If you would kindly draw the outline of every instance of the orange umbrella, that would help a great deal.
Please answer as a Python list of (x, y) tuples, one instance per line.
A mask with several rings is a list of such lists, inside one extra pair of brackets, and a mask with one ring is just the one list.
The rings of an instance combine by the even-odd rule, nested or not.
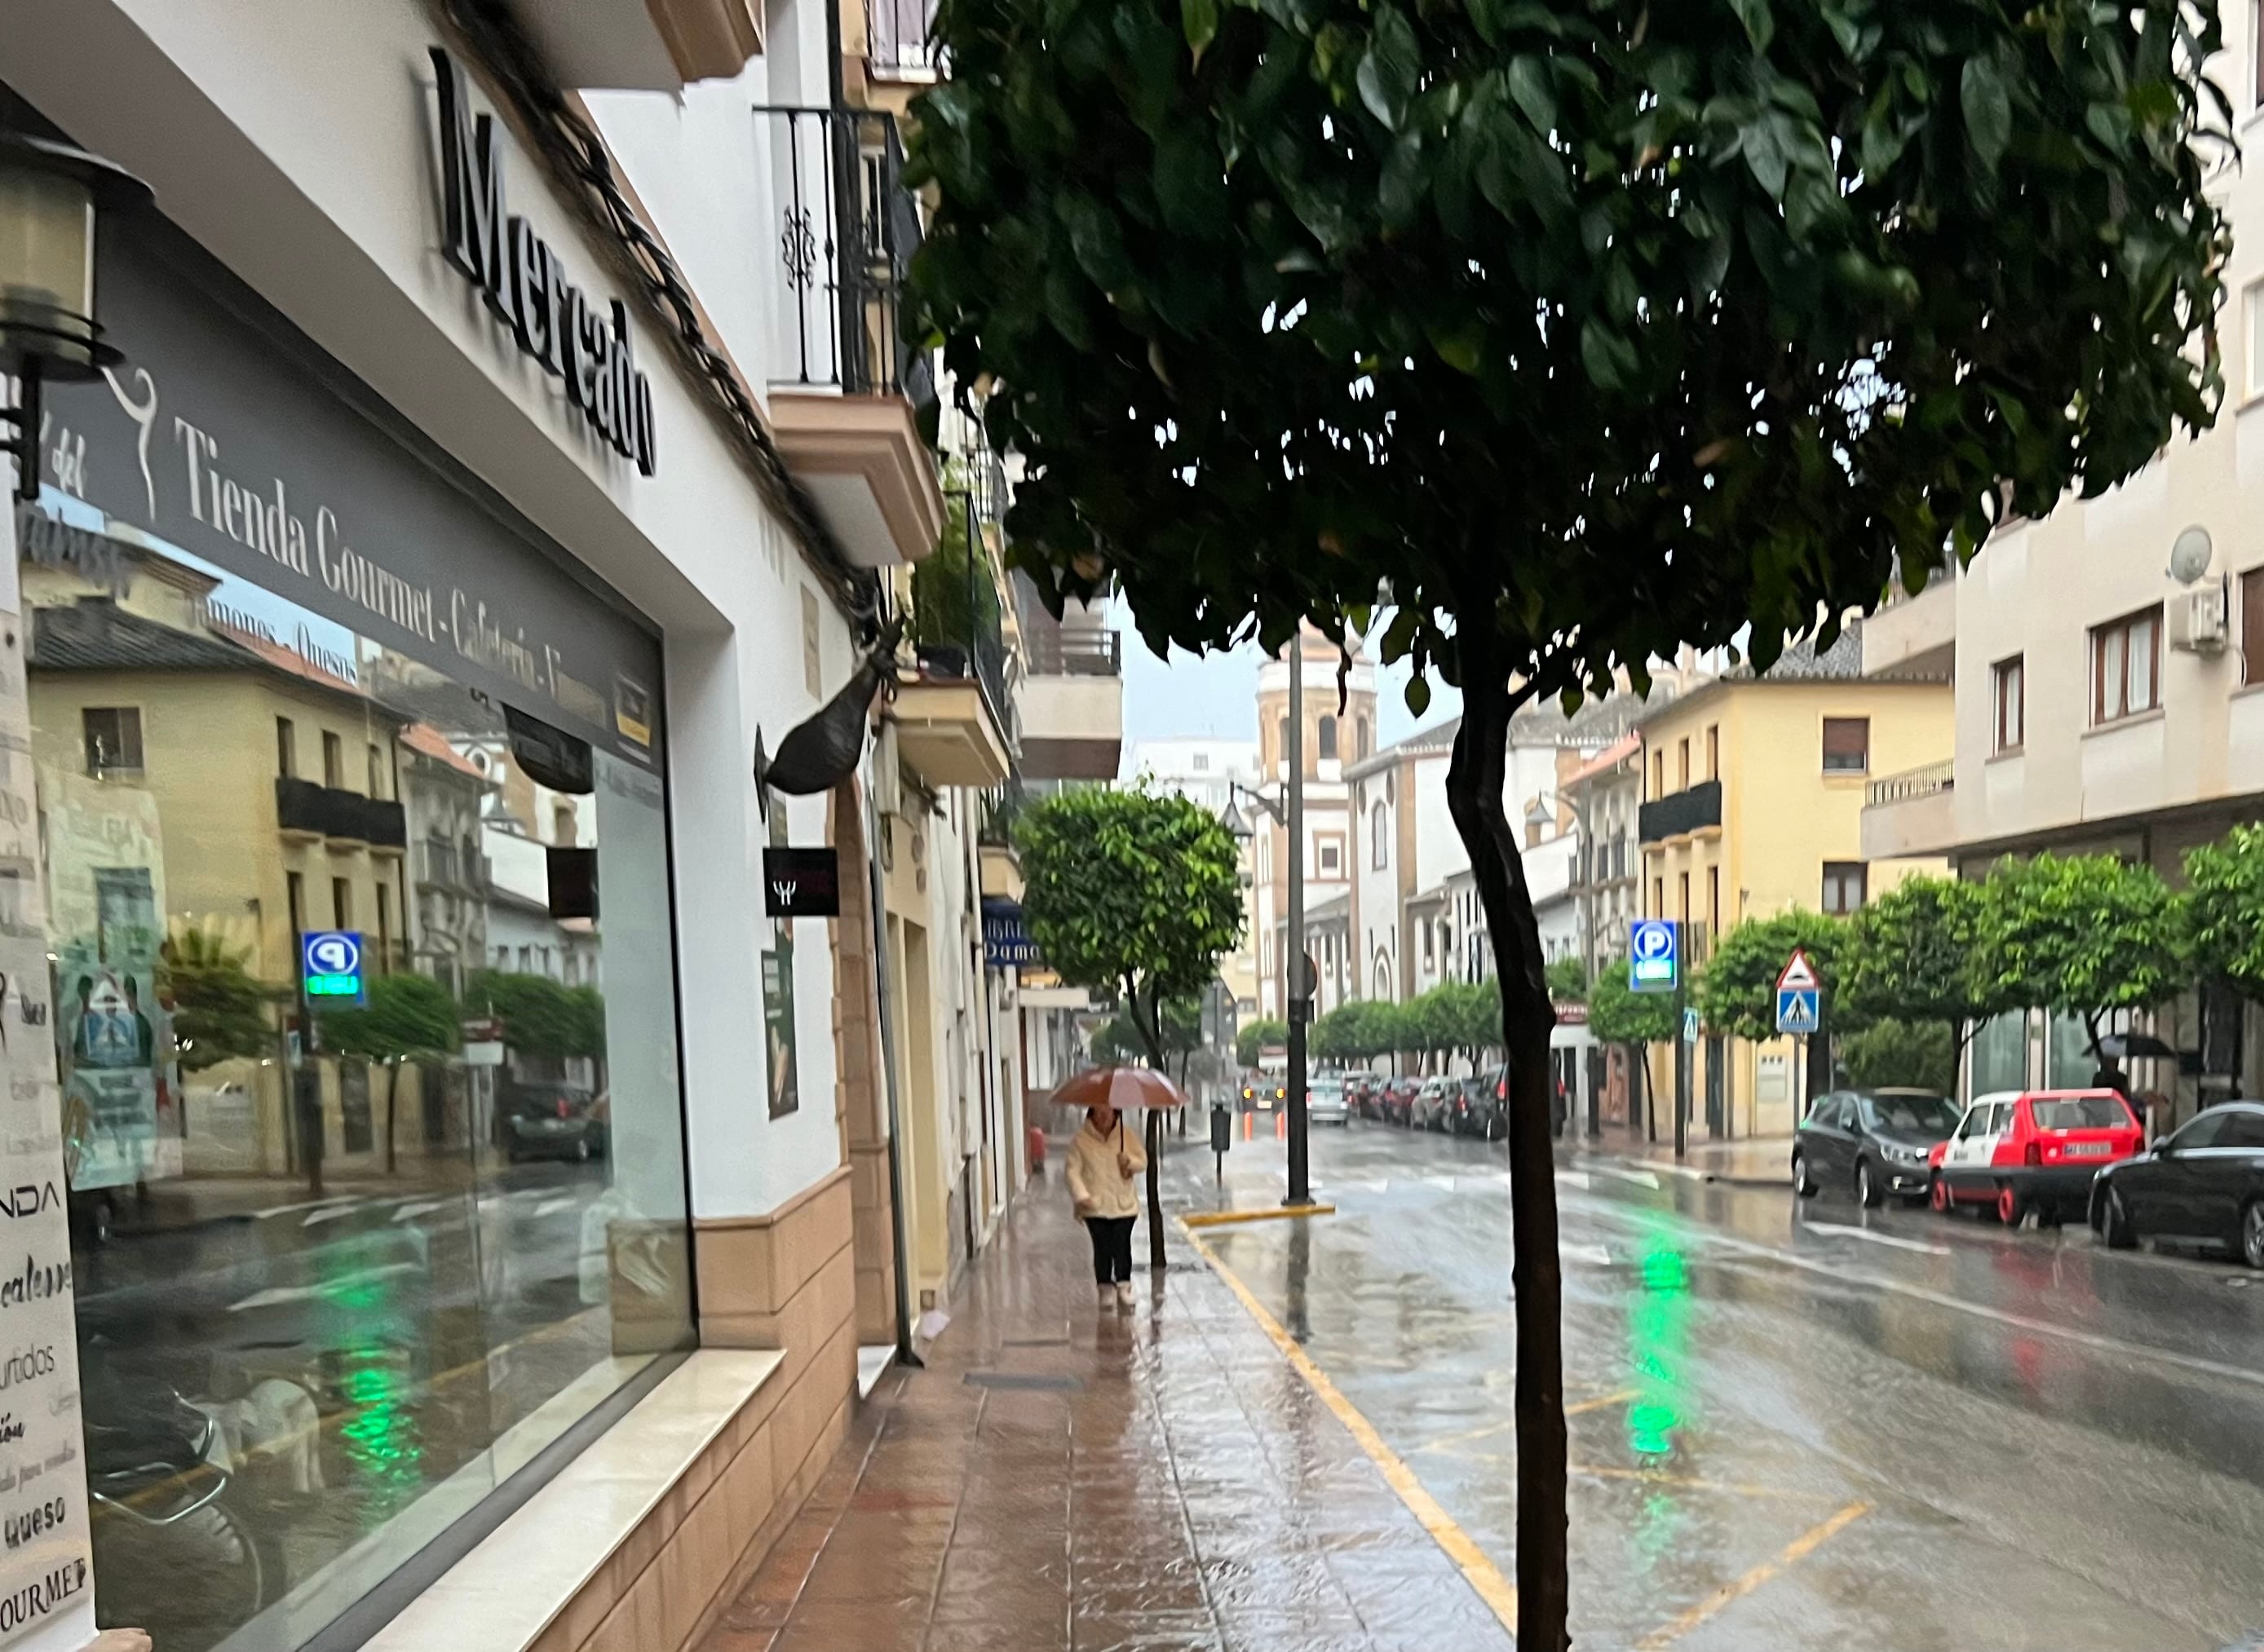
[(1102, 1066), (1082, 1071), (1067, 1079), (1053, 1092), (1052, 1100), (1057, 1105), (1084, 1108), (1106, 1105), (1120, 1111), (1170, 1109), (1186, 1105), (1187, 1096), (1164, 1074), (1150, 1069), (1125, 1066)]

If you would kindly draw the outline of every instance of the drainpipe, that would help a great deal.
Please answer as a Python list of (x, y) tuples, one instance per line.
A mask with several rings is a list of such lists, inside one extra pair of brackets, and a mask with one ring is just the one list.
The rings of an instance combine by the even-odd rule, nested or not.
[(889, 1181), (891, 1201), (891, 1239), (894, 1266), (897, 1361), (911, 1368), (924, 1366), (913, 1348), (904, 1226), (903, 1181), (896, 1059), (887, 987), (889, 960), (886, 926), (885, 891), (877, 854), (881, 829), (880, 815), (870, 788), (865, 788), (867, 864), (874, 935), (875, 1009), (880, 1031), (889, 1129)]

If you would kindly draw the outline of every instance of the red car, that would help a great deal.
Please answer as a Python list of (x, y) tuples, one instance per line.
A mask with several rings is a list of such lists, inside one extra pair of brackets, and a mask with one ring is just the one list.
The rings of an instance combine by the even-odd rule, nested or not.
[(1974, 1099), (1951, 1137), (1933, 1149), (1932, 1204), (1938, 1212), (1963, 1206), (1987, 1206), (2008, 1226), (2032, 1212), (2043, 1223), (2057, 1222), (2068, 1209), (2086, 1209), (2093, 1181), (2101, 1169), (2136, 1156), (2143, 1143), (2143, 1127), (2126, 1101), (2109, 1089), (1993, 1092)]

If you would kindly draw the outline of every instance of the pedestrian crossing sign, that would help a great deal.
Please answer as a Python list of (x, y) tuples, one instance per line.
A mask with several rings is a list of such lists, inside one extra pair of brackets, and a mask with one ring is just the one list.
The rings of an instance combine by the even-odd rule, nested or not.
[(1776, 1026), (1779, 1034), (1802, 1036), (1817, 1033), (1820, 1024), (1819, 988), (1803, 987), (1780, 988), (1776, 996)]

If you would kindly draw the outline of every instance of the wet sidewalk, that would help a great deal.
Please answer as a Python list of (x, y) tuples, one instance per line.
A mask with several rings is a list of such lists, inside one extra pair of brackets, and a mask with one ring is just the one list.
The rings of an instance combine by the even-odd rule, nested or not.
[(700, 1645), (706, 1652), (1491, 1652), (1512, 1645), (1499, 1621), (1289, 1359), (1175, 1228), (1167, 1236), (1173, 1265), (1162, 1276), (1138, 1272), (1133, 1315), (1096, 1313), (1085, 1239), (1068, 1213), (1057, 1172), (1033, 1187), (986, 1255), (925, 1369), (884, 1376), (841, 1453), (749, 1584)]
[(1652, 1143), (1621, 1135), (1558, 1144), (1558, 1163), (1577, 1165), (1578, 1156), (1600, 1157), (1654, 1171), (1741, 1186), (1791, 1186), (1789, 1158), (1793, 1138), (1789, 1134), (1723, 1141), (1689, 1141), (1683, 1159), (1677, 1161), (1671, 1139)]

